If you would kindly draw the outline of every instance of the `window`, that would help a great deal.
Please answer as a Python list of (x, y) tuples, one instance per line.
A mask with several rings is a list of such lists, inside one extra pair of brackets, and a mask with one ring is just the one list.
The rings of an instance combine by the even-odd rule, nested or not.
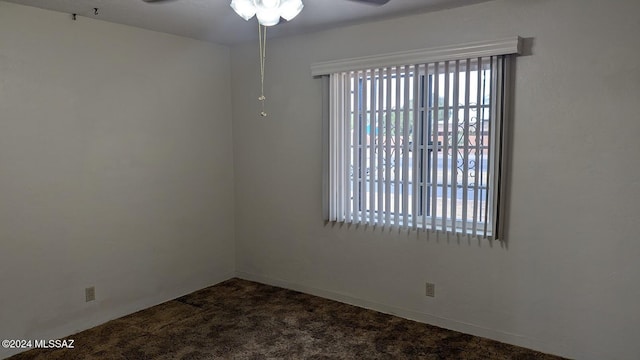
[(331, 72), (329, 81), (328, 172), (328, 221), (426, 229), (480, 237), (497, 238), (499, 233), (500, 197), (504, 182), (504, 123), (508, 55), (494, 55), (421, 62), (408, 65), (375, 66)]

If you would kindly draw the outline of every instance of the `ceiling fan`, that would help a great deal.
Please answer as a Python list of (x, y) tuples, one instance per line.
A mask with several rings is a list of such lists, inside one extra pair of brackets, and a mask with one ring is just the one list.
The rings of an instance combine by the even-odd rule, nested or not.
[[(351, 1), (363, 3), (373, 5), (383, 5), (389, 2), (391, 0), (349, 0)], [(174, 1), (176, 0), (143, 0), (144, 2), (153, 3), (157, 3)]]
[[(248, 20), (256, 14), (259, 24), (263, 26), (272, 26), (278, 24), (281, 17), (289, 21), (298, 15), (304, 6), (301, 0), (231, 0), (230, 7), (241, 17)], [(384, 5), (391, 0), (348, 0), (355, 2), (378, 6)], [(141, 0), (148, 3), (160, 3), (174, 1), (176, 0)]]
[(373, 5), (383, 5), (389, 2), (391, 0), (350, 0), (353, 1), (358, 2), (365, 3)]
[[(267, 27), (277, 25), (282, 17), (289, 22), (299, 14), (304, 6), (301, 0), (231, 0), (230, 5), (233, 10), (242, 18), (248, 21), (256, 15), (258, 22), (259, 47), (261, 86), (261, 93), (258, 99), (262, 105), (262, 110), (259, 115), (266, 118), (265, 106), (264, 81), (266, 43), (267, 39), (266, 32)], [(349, 0), (361, 3), (378, 6), (388, 3), (391, 0)], [(142, 0), (148, 3), (158, 3), (172, 1), (174, 0)]]

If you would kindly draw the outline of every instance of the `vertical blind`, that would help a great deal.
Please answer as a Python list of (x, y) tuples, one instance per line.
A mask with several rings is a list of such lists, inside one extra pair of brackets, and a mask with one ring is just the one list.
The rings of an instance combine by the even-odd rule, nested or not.
[(482, 237), (494, 237), (498, 234), (500, 195), (503, 176), (504, 107), (506, 62), (505, 55), (407, 65), (369, 68), (331, 73), (330, 81), (328, 192), (329, 200), (328, 221), (425, 229)]

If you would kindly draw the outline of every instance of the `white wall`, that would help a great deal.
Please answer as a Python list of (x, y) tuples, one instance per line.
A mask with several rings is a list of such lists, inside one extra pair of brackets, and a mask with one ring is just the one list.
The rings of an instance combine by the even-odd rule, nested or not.
[[(72, 22), (70, 15), (0, 2), (0, 339), (57, 338), (216, 283), (234, 275), (233, 165), (231, 135), (230, 59), (229, 48), (80, 17)], [(84, 287), (96, 286), (96, 302), (84, 303)], [(1, 351), (0, 358), (13, 352)]]
[[(640, 261), (640, 243), (635, 235), (640, 187), (640, 125), (636, 111), (640, 90), (637, 40), (640, 4), (636, 1), (503, 0), (462, 8), (269, 41), (267, 67), (268, 118), (259, 118), (257, 43), (228, 48), (83, 18), (73, 22), (68, 15), (0, 2), (0, 285), (0, 338), (45, 338), (62, 336), (226, 279), (234, 273), (234, 255), (239, 276), (285, 286), (552, 353), (583, 359), (636, 359), (640, 346), (636, 339), (640, 323)], [(431, 237), (411, 232), (323, 225), (321, 210), (321, 82), (310, 77), (311, 62), (514, 36), (533, 38), (532, 55), (518, 58), (517, 70), (508, 246)], [(84, 304), (84, 287), (96, 285), (97, 301)], [(436, 282), (436, 299), (424, 297), (424, 281)]]
[[(266, 91), (269, 118), (259, 118), (257, 42), (232, 48), (237, 265), (238, 275), (396, 313), (419, 320), (560, 355), (583, 359), (637, 359), (640, 349), (637, 337), (640, 326), (640, 242), (637, 235), (640, 194), (640, 123), (637, 116), (640, 93), (639, 2), (635, 0), (595, 1), (569, 0), (502, 0), (467, 7), (269, 41), (267, 48)], [(515, 36), (533, 38), (532, 55), (517, 59), (515, 115), (513, 122), (512, 190), (510, 194), (508, 246), (453, 239), (437, 239), (415, 232), (323, 225), (321, 207), (321, 82), (309, 75), (312, 62)], [(424, 281), (436, 282), (436, 299), (424, 297)]]

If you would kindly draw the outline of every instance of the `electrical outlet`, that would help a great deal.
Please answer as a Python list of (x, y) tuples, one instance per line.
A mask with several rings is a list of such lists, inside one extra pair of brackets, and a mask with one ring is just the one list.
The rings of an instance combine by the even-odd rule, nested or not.
[(429, 297), (435, 297), (435, 285), (436, 284), (427, 282), (426, 285), (426, 291), (425, 295)]
[(85, 301), (87, 302), (94, 301), (95, 299), (95, 287), (92, 286), (92, 287), (85, 288)]

